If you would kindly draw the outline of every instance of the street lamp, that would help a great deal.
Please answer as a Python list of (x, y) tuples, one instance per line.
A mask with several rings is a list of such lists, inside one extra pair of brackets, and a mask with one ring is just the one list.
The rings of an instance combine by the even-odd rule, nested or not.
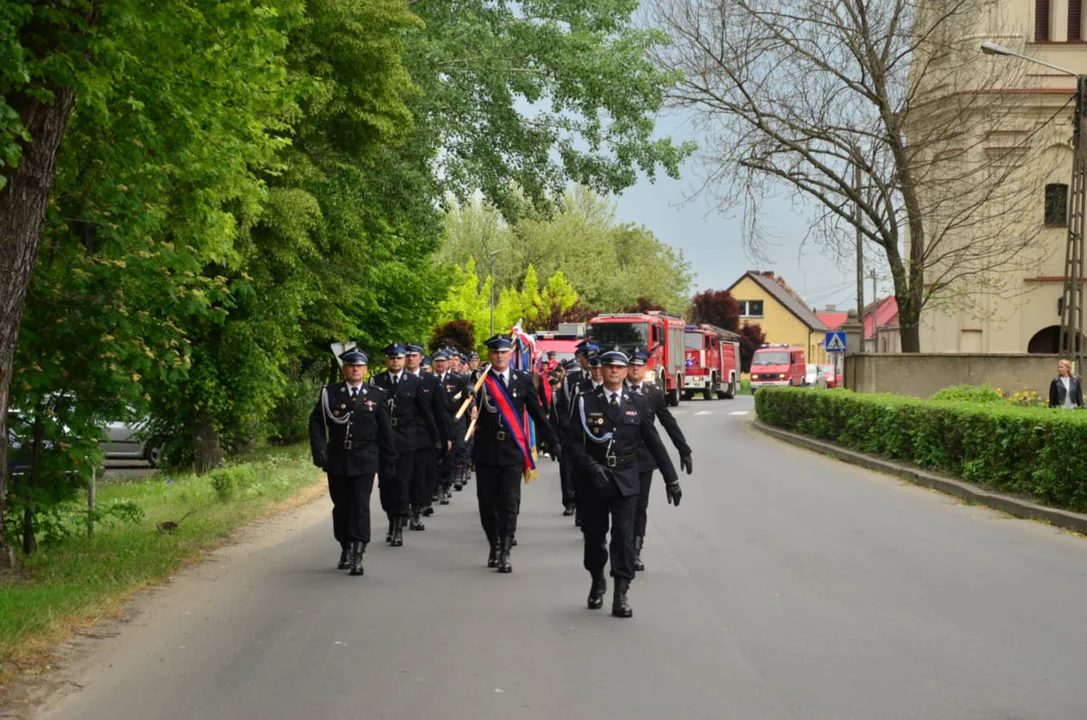
[(1073, 166), (1069, 200), (1068, 236), (1066, 248), (1065, 273), (1061, 309), (1061, 325), (1058, 351), (1071, 359), (1077, 372), (1081, 372), (1084, 299), (1083, 293), (1084, 257), (1084, 240), (1085, 180), (1087, 169), (1087, 148), (1082, 141), (1085, 89), (1087, 85), (1087, 77), (1072, 71), (1014, 51), (995, 43), (985, 42), (979, 47), (984, 54), (1008, 56), (1038, 64), (1076, 78), (1075, 111), (1073, 130)]
[(494, 312), (495, 308), (494, 289), (494, 260), (496, 255), (499, 254), (500, 250), (496, 250), (489, 253), (490, 271), (490, 337), (493, 337), (495, 333), (494, 328)]

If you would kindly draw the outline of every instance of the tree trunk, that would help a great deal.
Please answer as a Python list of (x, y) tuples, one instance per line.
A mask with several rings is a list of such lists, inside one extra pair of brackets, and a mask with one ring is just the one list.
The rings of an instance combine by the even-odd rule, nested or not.
[(194, 445), (195, 461), (195, 470), (197, 474), (203, 474), (220, 466), (223, 460), (223, 453), (220, 436), (208, 419), (199, 418), (193, 426), (192, 435)]
[(51, 105), (19, 93), (7, 98), (33, 140), (22, 147), (22, 155), (17, 166), (6, 171), (7, 184), (0, 192), (0, 563), (5, 557), (3, 515), (7, 494), (7, 457), (8, 453), (7, 414), (10, 401), (14, 354), (27, 292), (38, 252), (48, 201), (53, 185), (57, 160), (66, 126), (74, 107), (74, 91), (70, 88), (51, 88), (55, 98)]

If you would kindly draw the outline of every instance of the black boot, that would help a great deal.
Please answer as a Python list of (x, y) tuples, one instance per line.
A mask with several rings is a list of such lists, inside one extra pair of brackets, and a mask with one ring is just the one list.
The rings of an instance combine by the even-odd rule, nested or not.
[(350, 568), (350, 547), (348, 543), (341, 543), (341, 554), (337, 565), (337, 569), (342, 570)]
[(629, 618), (633, 616), (633, 612), (627, 600), (627, 592), (630, 584), (630, 580), (623, 578), (616, 578), (613, 600), (612, 615), (621, 618)]
[(518, 546), (518, 542), (515, 536), (511, 536), (511, 547), (516, 547)]
[(566, 504), (564, 507), (563, 516), (573, 516), (575, 511), (573, 504)]
[(451, 495), (447, 489), (443, 488), (440, 494), (439, 501), (439, 505), (449, 505), (451, 500)]
[(645, 570), (645, 567), (641, 559), (641, 552), (644, 542), (644, 537), (636, 535), (634, 543), (635, 554), (634, 563), (635, 570), (640, 572)]
[(501, 538), (499, 550), (497, 558), (497, 571), (500, 573), (512, 573), (512, 568), (510, 555), (512, 544), (512, 537), (509, 536)]
[(580, 513), (579, 509), (575, 505), (574, 522), (574, 527), (581, 527), (581, 522)]
[(498, 564), (497, 560), (498, 554), (498, 542), (496, 540), (490, 542), (490, 548), (487, 563), (487, 568), (497, 568)]
[(431, 517), (434, 513), (433, 507), (429, 505), (423, 509), (422, 514), (425, 517)]
[(393, 541), (394, 534), (396, 522), (396, 518), (389, 518), (389, 526), (385, 540), (387, 544)]
[(349, 575), (354, 576), (360, 576), (364, 574), (364, 569), (362, 563), (362, 557), (365, 550), (365, 544), (360, 541), (353, 541), (351, 549), (351, 562)]
[(594, 610), (602, 607), (605, 594), (607, 590), (607, 582), (605, 576), (602, 571), (599, 575), (594, 575), (587, 603), (588, 608)]
[(413, 531), (425, 531), (425, 526), (420, 519), (419, 513), (415, 512), (411, 517), (409, 524), (409, 528)]
[(403, 544), (403, 533), (404, 517), (398, 517), (394, 520), (393, 531), (393, 536), (391, 542), (391, 547), (401, 547)]

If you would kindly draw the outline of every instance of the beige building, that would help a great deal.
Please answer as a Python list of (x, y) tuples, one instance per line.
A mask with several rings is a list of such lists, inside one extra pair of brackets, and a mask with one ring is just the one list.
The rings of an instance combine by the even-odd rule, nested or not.
[(748, 271), (727, 289), (740, 305), (741, 320), (759, 324), (766, 338), (766, 343), (783, 344), (804, 348), (807, 363), (828, 363), (824, 346), (827, 328), (811, 309), (787, 288), (772, 272)]
[[(978, 66), (966, 66), (948, 86), (957, 85), (961, 94), (984, 98), (974, 113), (980, 120), (969, 162), (997, 162), (1014, 169), (1022, 187), (1016, 192), (1029, 202), (1016, 223), (992, 237), (1016, 235), (1024, 240), (1023, 248), (1006, 266), (938, 287), (939, 268), (926, 269), (926, 287), (934, 292), (921, 317), (921, 352), (1002, 353), (1057, 353), (1068, 216), (1068, 197), (1072, 166), (1072, 125), (1076, 79), (1011, 56), (983, 56), (977, 52)], [(1087, 73), (1087, 49), (1081, 0), (999, 0), (978, 17), (977, 32), (965, 47), (979, 47), (983, 41), (992, 41), (1033, 58), (1077, 72)], [(978, 67), (997, 72), (1002, 77), (989, 87), (977, 87)], [(980, 253), (986, 244), (978, 243)]]

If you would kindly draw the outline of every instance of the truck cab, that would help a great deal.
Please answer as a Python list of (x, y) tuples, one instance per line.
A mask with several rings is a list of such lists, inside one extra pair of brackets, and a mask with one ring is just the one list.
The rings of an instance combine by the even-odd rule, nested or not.
[(787, 344), (763, 344), (754, 352), (751, 365), (751, 385), (752, 393), (762, 387), (792, 386), (799, 387), (804, 385), (806, 371), (805, 354), (803, 348), (793, 347)]

